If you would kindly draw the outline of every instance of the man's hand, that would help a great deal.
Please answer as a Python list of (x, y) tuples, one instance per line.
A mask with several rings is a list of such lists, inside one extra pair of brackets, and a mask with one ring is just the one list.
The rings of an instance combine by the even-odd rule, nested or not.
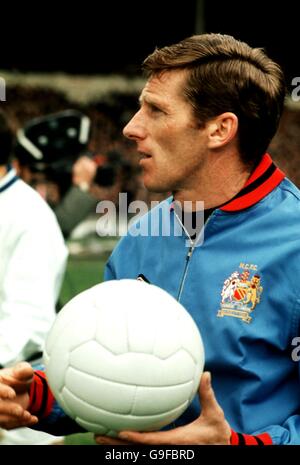
[(29, 391), (34, 372), (31, 366), (26, 362), (22, 362), (11, 368), (5, 368), (0, 370), (0, 426), (6, 429), (10, 429), (23, 426), (29, 426), (34, 425), (38, 421), (37, 417), (31, 415), (29, 411), (25, 410), (29, 407)]
[(74, 164), (72, 170), (72, 181), (74, 185), (79, 187), (83, 190), (88, 191), (92, 184), (96, 174), (97, 169), (97, 165), (95, 161), (86, 156), (81, 156)]
[(161, 445), (202, 445), (206, 444), (223, 445), (230, 445), (231, 430), (229, 425), (224, 416), (223, 411), (216, 399), (211, 384), (211, 377), (209, 372), (205, 372), (202, 376), (199, 388), (199, 395), (202, 408), (200, 416), (193, 422), (184, 426), (167, 431), (139, 433), (141, 432), (122, 431), (117, 438), (112, 438), (105, 436), (95, 435), (96, 442), (100, 444), (117, 444), (121, 445), (136, 444)]

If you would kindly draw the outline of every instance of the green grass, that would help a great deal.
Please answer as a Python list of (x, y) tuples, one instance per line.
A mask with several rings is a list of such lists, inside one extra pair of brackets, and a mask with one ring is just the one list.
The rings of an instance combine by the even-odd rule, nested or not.
[(103, 281), (103, 277), (104, 268), (106, 261), (106, 257), (102, 257), (94, 256), (82, 258), (73, 256), (70, 256), (68, 262), (64, 280), (59, 300), (60, 308), (64, 305), (73, 297), (79, 293)]
[(83, 433), (73, 434), (65, 437), (64, 440), (64, 445), (97, 445), (94, 440), (94, 433), (90, 433), (86, 432), (88, 433)]

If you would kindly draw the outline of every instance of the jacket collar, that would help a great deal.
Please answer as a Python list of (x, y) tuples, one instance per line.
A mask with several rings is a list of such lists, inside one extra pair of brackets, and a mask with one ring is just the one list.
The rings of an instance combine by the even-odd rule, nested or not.
[(14, 169), (10, 167), (8, 167), (8, 170), (6, 174), (3, 178), (0, 179), (0, 193), (4, 191), (10, 187), (18, 178)]
[(221, 211), (232, 212), (242, 210), (252, 206), (260, 201), (279, 185), (282, 180), (284, 179), (285, 175), (273, 162), (269, 154), (265, 153), (260, 162), (249, 178), (242, 190), (232, 199), (219, 207)]
[[(269, 154), (265, 152), (260, 162), (253, 172), (240, 192), (230, 200), (224, 204), (216, 208), (220, 209), (221, 211), (232, 212), (239, 211), (251, 207), (260, 201), (279, 185), (286, 175), (274, 164)], [(172, 196), (170, 199), (170, 210), (175, 209)]]

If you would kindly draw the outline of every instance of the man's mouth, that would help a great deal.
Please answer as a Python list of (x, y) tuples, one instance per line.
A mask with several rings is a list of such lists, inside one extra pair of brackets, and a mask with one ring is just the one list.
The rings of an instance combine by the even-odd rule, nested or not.
[(141, 155), (141, 160), (146, 159), (148, 159), (152, 157), (150, 154), (142, 152), (139, 152), (140, 157)]
[(139, 154), (141, 157), (142, 158), (151, 158), (151, 154), (150, 156), (149, 153), (143, 152), (139, 152)]

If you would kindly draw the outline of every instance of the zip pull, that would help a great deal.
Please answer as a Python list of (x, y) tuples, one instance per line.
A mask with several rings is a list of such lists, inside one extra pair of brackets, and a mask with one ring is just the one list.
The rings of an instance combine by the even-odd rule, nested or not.
[(189, 248), (186, 258), (186, 259), (188, 262), (191, 257), (193, 252), (194, 247), (193, 246), (194, 244), (192, 243)]
[(177, 297), (177, 301), (180, 302), (180, 300), (184, 286), (184, 285), (186, 278), (189, 264), (191, 257), (193, 253), (194, 247), (193, 243), (191, 243), (188, 252), (186, 256), (186, 261), (183, 274), (180, 285)]

